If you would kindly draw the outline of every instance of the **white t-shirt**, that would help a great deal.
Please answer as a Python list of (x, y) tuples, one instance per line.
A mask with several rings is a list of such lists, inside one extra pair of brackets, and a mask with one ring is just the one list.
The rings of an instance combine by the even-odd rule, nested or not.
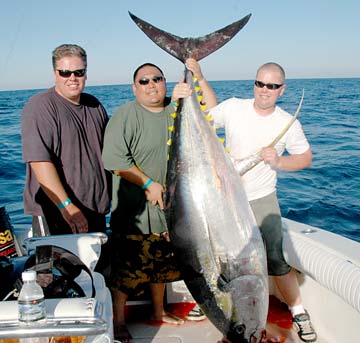
[[(213, 117), (216, 128), (225, 128), (225, 132), (226, 146), (232, 159), (242, 159), (260, 151), (264, 147), (270, 144), (284, 128), (292, 118), (291, 115), (277, 106), (275, 110), (272, 114), (265, 116), (258, 115), (253, 107), (254, 99), (242, 99), (232, 98), (222, 102), (209, 112)], [(259, 164), (247, 172), (242, 178), (243, 184), (249, 201), (261, 198), (275, 191), (277, 179), (276, 171), (267, 164), (260, 162)], [(287, 132), (276, 145), (275, 147), (279, 155), (283, 154), (286, 149), (289, 154), (301, 154), (307, 151), (310, 147), (302, 129), (300, 122), (296, 120)]]

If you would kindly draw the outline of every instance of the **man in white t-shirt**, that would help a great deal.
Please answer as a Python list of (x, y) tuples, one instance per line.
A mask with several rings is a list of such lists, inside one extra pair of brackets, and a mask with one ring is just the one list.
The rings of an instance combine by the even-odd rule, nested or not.
[[(299, 121), (297, 119), (275, 147), (267, 147), (289, 122), (292, 116), (277, 106), (276, 102), (285, 90), (285, 73), (282, 67), (275, 63), (266, 63), (258, 69), (255, 82), (253, 99), (242, 99), (232, 98), (224, 101), (212, 109), (210, 113), (214, 119), (215, 127), (225, 127), (226, 145), (232, 159), (243, 159), (261, 150), (262, 161), (242, 176), (242, 181), (252, 209), (266, 245), (269, 275), (273, 275), (275, 282), (292, 314), (294, 325), (302, 342), (315, 342), (317, 337), (311, 324), (309, 316), (302, 303), (298, 281), (295, 272), (286, 262), (283, 256), (282, 245), (282, 230), (280, 209), (276, 193), (277, 170), (294, 171), (303, 169), (311, 165), (312, 159), (312, 153)], [(289, 153), (283, 156), (285, 150)]]

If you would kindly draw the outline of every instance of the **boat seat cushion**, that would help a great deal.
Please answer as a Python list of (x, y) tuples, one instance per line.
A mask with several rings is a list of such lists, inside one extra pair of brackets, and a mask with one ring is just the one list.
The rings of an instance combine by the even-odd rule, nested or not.
[(98, 261), (101, 251), (101, 245), (105, 243), (107, 239), (106, 235), (102, 233), (87, 233), (85, 234), (67, 235), (63, 235), (45, 236), (28, 238), (24, 242), (25, 249), (28, 255), (33, 252), (38, 245), (52, 245), (61, 247), (66, 249), (78, 256), (83, 263), (93, 272)]

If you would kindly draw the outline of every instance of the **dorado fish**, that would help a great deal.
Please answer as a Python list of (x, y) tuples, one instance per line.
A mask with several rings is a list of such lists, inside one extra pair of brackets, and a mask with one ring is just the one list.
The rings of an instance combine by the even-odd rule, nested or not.
[[(190, 71), (185, 69), (185, 81), (192, 87), (192, 95), (180, 101), (174, 123), (174, 129), (168, 167), (166, 190), (166, 212), (170, 235), (185, 283), (193, 296), (210, 321), (233, 343), (252, 342), (260, 342), (264, 336), (268, 306), (268, 282), (265, 250), (260, 232), (257, 226), (239, 177), (217, 136), (201, 108), (197, 92), (197, 87)], [(131, 19), (160, 47), (184, 63), (189, 56), (199, 60), (221, 47), (233, 37), (249, 20), (250, 15), (224, 28), (206, 36), (198, 38), (181, 38), (165, 32), (142, 20), (130, 13)]]

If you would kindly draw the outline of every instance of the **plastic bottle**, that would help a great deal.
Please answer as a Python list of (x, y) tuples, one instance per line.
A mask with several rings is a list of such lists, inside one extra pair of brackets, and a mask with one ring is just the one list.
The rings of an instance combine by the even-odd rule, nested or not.
[[(19, 319), (20, 326), (30, 327), (34, 325), (45, 324), (46, 320), (46, 314), (43, 290), (36, 280), (36, 271), (26, 271), (22, 273), (23, 285), (20, 292), (18, 299), (18, 303)], [(23, 338), (18, 341), (21, 343), (48, 343), (48, 337), (31, 337), (29, 338)]]

